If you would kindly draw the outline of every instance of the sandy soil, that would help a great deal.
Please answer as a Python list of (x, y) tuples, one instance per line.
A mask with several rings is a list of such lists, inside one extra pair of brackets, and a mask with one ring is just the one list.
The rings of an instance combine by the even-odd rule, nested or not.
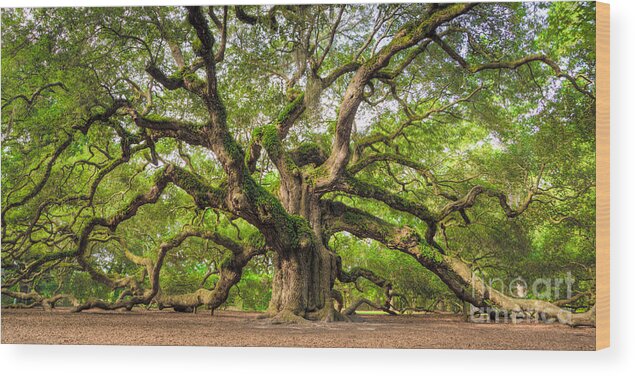
[(217, 311), (214, 317), (209, 317), (209, 312), (201, 311), (197, 314), (138, 310), (130, 312), (114, 312), (92, 311), (73, 314), (63, 310), (53, 311), (3, 309), (1, 320), (1, 343), (54, 344), (163, 345), (224, 346), (292, 347), (371, 347), (396, 348), (519, 349), (580, 350), (593, 350), (595, 345), (595, 328), (572, 328), (558, 324), (466, 323), (457, 315), (418, 315), (393, 317), (384, 315), (360, 315), (364, 321), (359, 323), (311, 323), (300, 325), (272, 325), (258, 318), (256, 313)]

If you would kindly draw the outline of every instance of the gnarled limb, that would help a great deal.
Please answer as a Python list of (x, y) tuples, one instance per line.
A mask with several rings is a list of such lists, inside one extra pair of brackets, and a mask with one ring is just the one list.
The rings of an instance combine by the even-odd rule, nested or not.
[(204, 134), (200, 130), (204, 125), (181, 121), (174, 119), (146, 116), (139, 115), (136, 110), (129, 108), (128, 111), (135, 124), (141, 128), (147, 129), (151, 131), (151, 135), (155, 137), (168, 137), (183, 141), (191, 145), (207, 146), (208, 144)]
[(442, 106), (432, 108), (422, 113), (414, 113), (405, 101), (397, 97), (395, 84), (391, 82), (391, 91), (401, 106), (407, 119), (393, 131), (388, 134), (377, 133), (363, 137), (355, 142), (354, 147), (354, 153), (352, 157), (352, 163), (346, 171), (354, 175), (372, 163), (383, 160), (391, 161), (405, 165), (419, 171), (427, 170), (420, 163), (409, 160), (405, 157), (398, 154), (392, 153), (375, 154), (367, 157), (363, 157), (364, 151), (375, 144), (380, 143), (384, 143), (388, 144), (392, 142), (400, 136), (405, 136), (405, 132), (408, 128), (425, 120), (436, 114), (443, 113), (461, 103), (468, 102), (478, 93), (482, 90), (482, 86), (480, 86), (468, 94)]
[(437, 275), (459, 299), (466, 301), (477, 307), (484, 307), (492, 305), (511, 312), (532, 311), (554, 317), (560, 322), (571, 326), (588, 325), (595, 326), (595, 307), (584, 313), (573, 313), (546, 301), (510, 297), (486, 284), (483, 279), (474, 273), (469, 265), (457, 258), (449, 255), (444, 255), (422, 243), (418, 234), (413, 229), (405, 227), (400, 228), (362, 211), (337, 202), (323, 200), (325, 226), (329, 229), (329, 233), (347, 231), (360, 238), (368, 238), (376, 240), (391, 248), (401, 251), (413, 257), (423, 266)]
[(50, 176), (53, 166), (62, 153), (70, 146), (73, 140), (73, 136), (69, 134), (66, 138), (56, 149), (51, 156), (45, 168), (43, 176), (30, 192), (17, 201), (9, 203), (3, 206), (1, 219), (2, 221), (3, 232), (5, 231), (6, 225), (5, 217), (7, 212), (12, 209), (23, 205), (36, 196), (43, 188), (46, 184)]
[[(136, 305), (156, 302), (160, 308), (167, 307), (173, 307), (177, 310), (192, 309), (202, 304), (216, 308), (226, 300), (229, 288), (239, 281), (242, 269), (250, 259), (256, 255), (264, 253), (263, 249), (242, 245), (228, 238), (213, 232), (190, 228), (186, 228), (177, 235), (161, 244), (158, 249), (156, 263), (150, 259), (133, 254), (127, 247), (124, 240), (117, 238), (122, 246), (125, 256), (136, 264), (144, 267), (150, 279), (150, 288), (145, 290), (139, 287), (138, 282), (132, 288), (129, 293), (130, 298), (126, 300), (120, 299), (115, 303), (111, 303), (100, 300), (90, 300), (74, 308), (74, 312), (95, 308), (106, 310), (116, 310), (122, 308), (131, 309)], [(167, 253), (178, 246), (189, 237), (198, 237), (209, 240), (229, 250), (233, 254), (220, 264), (220, 280), (212, 291), (202, 288), (193, 293), (181, 295), (164, 295), (160, 288), (160, 273)], [(105, 276), (106, 280), (101, 278), (97, 281), (103, 283), (112, 288), (130, 285), (131, 276), (124, 278), (122, 284), (112, 285), (118, 281), (108, 282), (109, 278)]]
[(274, 6), (273, 5), (266, 15), (251, 15), (247, 13), (243, 6), (236, 5), (234, 8), (237, 19), (244, 23), (251, 25), (255, 25), (259, 23), (263, 24), (267, 26), (273, 31), (277, 28), (278, 23), (276, 19), (276, 13), (282, 6), (278, 5)]
[[(39, 194), (49, 180), (53, 167), (59, 158), (72, 143), (74, 138), (72, 133), (68, 133), (63, 142), (58, 146), (51, 156), (45, 168), (43, 176), (35, 185), (32, 190), (20, 199), (13, 202), (8, 202), (3, 206), (1, 214), (2, 236), (4, 238), (6, 234), (6, 215), (9, 210), (22, 206), (31, 200)], [(97, 122), (105, 122), (115, 115), (119, 109), (127, 105), (127, 101), (119, 99), (113, 102), (111, 106), (107, 107), (103, 112), (91, 116), (81, 125), (77, 125), (72, 128), (78, 130), (86, 135), (91, 126)]]
[(146, 67), (146, 72), (153, 78), (158, 82), (165, 88), (169, 90), (176, 90), (185, 87), (185, 80), (181, 77), (170, 77), (165, 74), (161, 69), (156, 66), (151, 64)]
[(478, 196), (482, 194), (486, 194), (491, 197), (497, 198), (501, 207), (504, 211), (506, 216), (510, 218), (514, 218), (521, 214), (528, 209), (530, 205), (533, 201), (535, 196), (541, 194), (539, 187), (544, 169), (544, 164), (535, 180), (535, 184), (530, 189), (524, 201), (515, 209), (511, 208), (507, 200), (507, 195), (500, 191), (480, 186), (475, 186), (463, 197), (447, 204), (441, 211), (438, 216), (439, 221), (445, 218), (452, 213), (458, 211), (462, 211), (474, 205)]
[(25, 308), (42, 307), (46, 311), (52, 310), (57, 302), (64, 299), (68, 299), (74, 307), (78, 304), (76, 299), (72, 295), (64, 294), (57, 294), (50, 297), (45, 297), (33, 290), (28, 292), (13, 291), (3, 287), (0, 292), (4, 295), (23, 300), (31, 300), (32, 303), (25, 305), (16, 306), (16, 308)]
[(292, 159), (289, 158), (288, 151), (284, 149), (282, 142), (287, 135), (291, 127), (305, 110), (304, 95), (301, 94), (287, 105), (280, 113), (275, 121), (268, 125), (255, 129), (252, 135), (247, 163), (250, 172), (255, 171), (256, 163), (260, 156), (260, 152), (263, 145), (271, 159), (282, 176), (283, 180), (292, 178), (295, 167)]
[[(120, 223), (134, 216), (141, 206), (157, 202), (162, 192), (170, 181), (179, 182), (184, 185), (187, 183), (182, 180), (182, 175), (175, 171), (175, 168), (169, 166), (158, 174), (155, 180), (155, 185), (150, 188), (148, 192), (135, 196), (128, 205), (116, 213), (109, 217), (93, 217), (85, 224), (81, 232), (74, 240), (76, 247), (62, 251), (53, 253), (49, 253), (34, 260), (27, 264), (17, 276), (5, 282), (2, 287), (10, 287), (21, 281), (43, 265), (52, 262), (68, 258), (76, 257), (80, 259), (85, 255), (93, 230), (99, 226), (108, 228), (110, 231), (114, 232)], [(207, 192), (199, 194), (199, 200), (204, 200), (205, 203), (216, 201), (211, 199)]]
[(337, 119), (335, 137), (333, 142), (332, 151), (326, 163), (329, 171), (329, 176), (317, 183), (320, 191), (331, 185), (342, 175), (350, 157), (350, 139), (354, 118), (363, 99), (363, 91), (367, 83), (378, 71), (387, 66), (392, 58), (401, 51), (414, 46), (425, 38), (431, 36), (437, 27), (467, 12), (477, 4), (471, 3), (466, 4), (455, 4), (435, 10), (431, 13), (425, 15), (415, 23), (407, 24), (398, 31), (390, 42), (385, 46), (371, 59), (358, 68), (348, 86), (340, 105)]
[(343, 312), (346, 315), (351, 315), (358, 309), (361, 304), (365, 303), (377, 309), (393, 315), (397, 314), (392, 308), (392, 300), (394, 296), (398, 295), (393, 292), (393, 287), (392, 283), (368, 269), (357, 267), (352, 268), (350, 271), (344, 271), (339, 264), (338, 267), (338, 279), (344, 283), (357, 283), (358, 278), (363, 278), (383, 289), (386, 297), (386, 299), (383, 304), (375, 303), (363, 298), (352, 304)]
[(422, 220), (427, 224), (426, 237), (426, 241), (435, 248), (442, 250), (435, 241), (434, 237), (436, 233), (437, 221), (435, 217), (427, 207), (418, 203), (406, 199), (385, 189), (372, 184), (350, 177), (345, 179), (341, 179), (337, 184), (336, 189), (362, 197), (371, 198), (384, 203), (394, 209), (409, 213)]
[(376, 309), (377, 310), (385, 312), (391, 315), (397, 315), (397, 313), (389, 308), (383, 305), (378, 304), (369, 300), (365, 298), (361, 298), (349, 306), (346, 310), (343, 311), (343, 314), (349, 316), (355, 314), (356, 310), (363, 304), (367, 304), (367, 305)]
[(41, 96), (43, 92), (49, 90), (54, 92), (53, 87), (59, 87), (66, 91), (68, 91), (65, 85), (61, 82), (54, 82), (46, 84), (39, 88), (29, 97), (23, 94), (21, 94), (16, 96), (5, 100), (1, 107), (3, 110), (12, 103), (16, 100), (21, 99), (26, 102), (28, 107), (32, 106), (36, 99)]
[(166, 307), (172, 307), (176, 310), (195, 310), (198, 306), (203, 305), (209, 307), (213, 311), (226, 301), (230, 290), (235, 284), (239, 282), (242, 274), (242, 270), (253, 257), (260, 254), (264, 254), (264, 249), (241, 246), (235, 243), (236, 248), (230, 249), (231, 254), (219, 264), (219, 279), (212, 290), (201, 288), (191, 293), (176, 295), (166, 295), (160, 292), (153, 299), (161, 308)]

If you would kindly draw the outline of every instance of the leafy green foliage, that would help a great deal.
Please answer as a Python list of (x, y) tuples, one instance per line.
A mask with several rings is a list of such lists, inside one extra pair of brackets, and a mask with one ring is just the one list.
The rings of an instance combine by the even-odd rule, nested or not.
[[(115, 229), (100, 228), (92, 235), (124, 237), (132, 253), (155, 261), (162, 243), (188, 228), (201, 228), (253, 247), (268, 246), (262, 234), (244, 218), (196, 203), (209, 193), (207, 187), (227, 189), (227, 172), (211, 149), (138, 127), (125, 108), (81, 131), (92, 118), (103, 116), (117, 99), (124, 99), (147, 119), (166, 125), (172, 118), (191, 124), (208, 124), (209, 112), (199, 97), (187, 90), (168, 90), (144, 72), (150, 64), (160, 67), (171, 80), (184, 79), (202, 88), (205, 77), (202, 68), (193, 73), (178, 66), (168, 44), (179, 45), (184, 62), (196, 64), (197, 39), (183, 9), (170, 7), (100, 8), (8, 9), (2, 11), (2, 175), (3, 241), (23, 240), (16, 254), (3, 253), (3, 266), (9, 274), (52, 253), (77, 249), (77, 236), (93, 218), (108, 218), (122, 212), (132, 200), (149, 191), (165, 165), (174, 164), (187, 192), (170, 184), (155, 204), (143, 206)], [(419, 170), (389, 161), (370, 163), (355, 178), (428, 208), (433, 215), (477, 186), (502, 192), (512, 208), (520, 208), (533, 188), (540, 192), (520, 217), (506, 216), (497, 198), (483, 195), (464, 214), (453, 212), (441, 220), (435, 239), (450, 255), (462, 258), (486, 277), (510, 280), (521, 275), (526, 279), (573, 274), (576, 292), (593, 289), (595, 234), (595, 102), (538, 61), (514, 69), (466, 70), (437, 43), (431, 43), (408, 64), (408, 50), (396, 55), (381, 73), (401, 72), (393, 78), (378, 77), (368, 82), (357, 115), (351, 143), (355, 162), (374, 155), (400, 155), (424, 167)], [(313, 240), (307, 219), (287, 213), (280, 199), (281, 177), (271, 161), (282, 158), (311, 185), (326, 174), (323, 166), (295, 164), (287, 152), (295, 150), (300, 161), (322, 152), (329, 156), (339, 109), (353, 70), (321, 89), (318, 81), (348, 63), (362, 64), (376, 58), (375, 54), (399, 29), (429, 11), (426, 4), (383, 4), (370, 6), (297, 6), (276, 8), (280, 22), (245, 25), (229, 13), (224, 59), (216, 65), (219, 95), (226, 109), (230, 136), (222, 143), (230, 156), (245, 156), (256, 140), (266, 149), (254, 172), (245, 172), (244, 194), (282, 228), (294, 245)], [(485, 3), (436, 31), (470, 66), (518, 59), (529, 54), (545, 53), (584, 90), (595, 91), (595, 6), (593, 2)], [(455, 308), (459, 303), (442, 282), (410, 257), (374, 242), (339, 233), (326, 242), (342, 259), (344, 268), (364, 267), (390, 281), (403, 297), (398, 306), (432, 307), (440, 300)], [(220, 268), (231, 251), (202, 239), (187, 239), (167, 255), (160, 285), (166, 294), (185, 294), (199, 288), (207, 271)], [(47, 296), (58, 290), (72, 293), (80, 299), (99, 298), (114, 301), (120, 293), (97, 284), (68, 257), (29, 285)], [(252, 310), (265, 310), (270, 299), (273, 264), (270, 252), (249, 262), (226, 304)], [(117, 242), (92, 239), (86, 258), (101, 272), (116, 277), (139, 275), (141, 268), (126, 258)], [(322, 196), (359, 208), (399, 227), (410, 226), (423, 236), (428, 226), (421, 220), (379, 201), (335, 191)], [(336, 283), (348, 302), (362, 296), (379, 302), (384, 290), (362, 279), (356, 285)], [(282, 140), (278, 129), (302, 103), (310, 105)], [(246, 7), (246, 11), (266, 18), (271, 7)], [(363, 48), (377, 19), (387, 19)], [(214, 273), (202, 285), (211, 290), (219, 278)], [(342, 19), (329, 46), (332, 27), (341, 11)], [(298, 51), (314, 42), (311, 59)], [(135, 139), (128, 159), (123, 146)], [(441, 255), (427, 245), (423, 250), (440, 259)], [(50, 83), (61, 83), (43, 90), (31, 100), (31, 95)], [(69, 137), (69, 146), (56, 152)], [(4, 208), (25, 201), (5, 213)], [(223, 9), (211, 9), (218, 17)]]

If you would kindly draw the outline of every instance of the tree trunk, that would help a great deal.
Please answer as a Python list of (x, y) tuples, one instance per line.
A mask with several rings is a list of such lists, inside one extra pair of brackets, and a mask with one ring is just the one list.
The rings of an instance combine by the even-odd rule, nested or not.
[(325, 245), (321, 227), (321, 217), (317, 196), (313, 194), (311, 187), (299, 178), (297, 180), (284, 182), (280, 190), (280, 198), (285, 208), (290, 214), (300, 216), (308, 221), (313, 231), (314, 239), (313, 244), (309, 247), (301, 249), (281, 249), (274, 255), (274, 276), (272, 284), (272, 296), (269, 306), (269, 315), (273, 317), (274, 321), (287, 322), (297, 322), (303, 319), (331, 321), (344, 319), (342, 315), (333, 308), (332, 290), (336, 275), (336, 257)]

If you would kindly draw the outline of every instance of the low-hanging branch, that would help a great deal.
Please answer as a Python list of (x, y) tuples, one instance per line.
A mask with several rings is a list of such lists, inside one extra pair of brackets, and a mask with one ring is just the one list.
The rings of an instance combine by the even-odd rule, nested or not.
[(46, 311), (52, 310), (58, 302), (65, 299), (70, 301), (73, 306), (78, 305), (76, 298), (68, 294), (57, 294), (49, 297), (45, 297), (35, 291), (26, 292), (14, 291), (6, 288), (2, 288), (1, 293), (7, 296), (22, 300), (31, 301), (31, 303), (25, 304), (19, 304), (12, 306), (15, 308), (27, 308), (42, 307)]
[(385, 300), (383, 304), (378, 304), (364, 298), (359, 299), (350, 305), (347, 309), (343, 311), (343, 314), (347, 316), (354, 314), (357, 309), (364, 303), (374, 308), (393, 315), (398, 314), (393, 310), (392, 303), (393, 297), (400, 295), (393, 291), (393, 284), (384, 278), (379, 276), (371, 270), (359, 267), (355, 267), (348, 271), (343, 270), (340, 263), (338, 265), (338, 280), (343, 283), (354, 283), (357, 287), (357, 282), (360, 278), (364, 278), (379, 287), (383, 289), (385, 296)]
[[(141, 281), (137, 281), (130, 277), (126, 277), (121, 281), (114, 281), (104, 275), (98, 276), (95, 280), (112, 288), (130, 287), (130, 297), (126, 299), (119, 299), (114, 304), (101, 300), (90, 300), (80, 305), (76, 305), (73, 310), (77, 312), (94, 308), (106, 310), (114, 310), (122, 308), (131, 309), (136, 305), (156, 303), (161, 307), (175, 307), (181, 310), (188, 308), (194, 308), (202, 304), (209, 305), (214, 309), (224, 302), (229, 289), (238, 281), (242, 269), (250, 259), (257, 255), (264, 253), (264, 249), (239, 244), (231, 239), (211, 231), (195, 229), (187, 227), (173, 238), (161, 243), (156, 253), (156, 262), (149, 258), (136, 255), (129, 250), (125, 241), (121, 238), (115, 238), (120, 244), (126, 258), (138, 265), (143, 267), (145, 271), (144, 275), (148, 276), (150, 285), (148, 289), (141, 288)], [(180, 246), (189, 237), (196, 237), (209, 240), (230, 251), (231, 255), (227, 256), (219, 265), (219, 281), (212, 290), (201, 288), (194, 293), (182, 295), (167, 295), (161, 292), (160, 283), (160, 273), (167, 255), (169, 251)], [(96, 275), (90, 274), (94, 279)]]
[(422, 243), (418, 234), (412, 228), (396, 226), (355, 208), (348, 207), (342, 203), (323, 200), (325, 226), (331, 234), (342, 231), (346, 231), (362, 239), (373, 239), (390, 248), (398, 250), (411, 256), (420, 264), (438, 276), (458, 298), (478, 307), (486, 307), (492, 305), (509, 311), (514, 315), (524, 312), (533, 312), (545, 314), (558, 320), (559, 322), (573, 326), (587, 325), (595, 326), (595, 306), (583, 313), (576, 313), (563, 309), (552, 303), (540, 300), (516, 298), (508, 296), (486, 284), (484, 280), (475, 273), (468, 264), (457, 258), (449, 255), (444, 255)]

